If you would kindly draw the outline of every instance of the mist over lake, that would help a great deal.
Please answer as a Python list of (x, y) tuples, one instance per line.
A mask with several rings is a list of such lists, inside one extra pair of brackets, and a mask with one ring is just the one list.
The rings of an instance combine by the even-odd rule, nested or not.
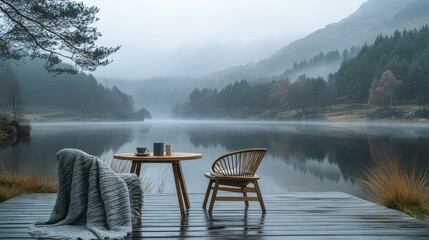
[(70, 0), (0, 1), (0, 238), (11, 239), (45, 238), (66, 239), (139, 239), (143, 238), (194, 239), (351, 239), (429, 239), (429, 0), (227, 0), (145, 1)]
[[(57, 165), (55, 154), (63, 148), (79, 148), (110, 163), (114, 169), (122, 165), (122, 171), (129, 171), (129, 166), (122, 162), (114, 164), (113, 154), (121, 152), (135, 152), (136, 146), (147, 146), (152, 150), (154, 141), (172, 145), (174, 151), (203, 153), (204, 157), (199, 160), (182, 161), (182, 165), (189, 192), (204, 192), (207, 184), (203, 174), (209, 170), (214, 160), (219, 156), (227, 152), (243, 148), (262, 147), (269, 149), (257, 173), (261, 178), (260, 185), (264, 193), (276, 193), (300, 191), (341, 191), (362, 197), (362, 191), (357, 180), (361, 171), (375, 162), (388, 158), (395, 157), (405, 164), (423, 166), (427, 166), (429, 151), (429, 125), (423, 124), (336, 123), (322, 122), (307, 123), (295, 122), (204, 121), (154, 120), (142, 122), (106, 122), (34, 123), (31, 140), (0, 149), (0, 165), (10, 172), (55, 177)], [(144, 182), (151, 184), (150, 192), (174, 192), (172, 175), (169, 164), (153, 164), (143, 167), (142, 174)]]
[[(421, 0), (391, 0), (309, 1), (257, 1), (251, 4), (245, 1), (200, 2), (192, 0), (186, 3), (138, 2), (120, 5), (107, 1), (89, 1), (100, 9), (100, 21), (93, 24), (103, 33), (101, 44), (107, 46), (103, 61), (76, 61), (77, 66), (66, 64), (55, 72), (49, 72), (49, 62), (42, 53), (31, 59), (25, 51), (16, 57), (8, 56), (0, 67), (0, 166), (5, 177), (10, 174), (22, 177), (35, 176), (55, 181), (57, 170), (56, 153), (63, 148), (77, 148), (103, 159), (115, 172), (130, 172), (131, 162), (112, 159), (115, 153), (134, 152), (136, 147), (146, 146), (153, 151), (153, 142), (171, 144), (174, 151), (202, 153), (204, 157), (199, 160), (184, 161), (182, 165), (190, 192), (205, 192), (207, 181), (203, 176), (216, 158), (228, 152), (248, 148), (265, 147), (268, 152), (257, 174), (261, 176), (262, 192), (279, 193), (299, 191), (340, 191), (364, 197), (360, 182), (362, 172), (376, 165), (386, 170), (389, 161), (399, 161), (401, 165), (424, 169), (428, 167), (429, 103), (429, 13), (429, 3)], [(175, 192), (169, 164), (144, 164), (142, 171), (145, 192)], [(14, 30), (15, 22), (8, 20), (6, 29)], [(121, 18), (114, 17), (119, 11), (127, 13)], [(95, 63), (94, 67), (78, 63)], [(91, 8), (94, 14), (98, 14), (98, 8)], [(55, 44), (47, 40), (40, 42)]]

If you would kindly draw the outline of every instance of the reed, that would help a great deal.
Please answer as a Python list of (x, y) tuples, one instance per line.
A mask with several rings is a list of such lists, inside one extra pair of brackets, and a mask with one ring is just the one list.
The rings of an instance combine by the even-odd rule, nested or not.
[(57, 185), (56, 180), (52, 179), (44, 178), (36, 175), (14, 174), (8, 173), (1, 169), (0, 174), (0, 202), (2, 202), (21, 194), (28, 193), (52, 193), (57, 192)]
[[(0, 167), (0, 203), (21, 194), (30, 193), (54, 193), (58, 191), (57, 180), (35, 174), (28, 174), (23, 171), (19, 171), (18, 173), (10, 173), (3, 168), (5, 167)], [(142, 173), (141, 177), (143, 181), (143, 185), (142, 185), (144, 192), (165, 192), (166, 173), (167, 169), (162, 169), (157, 178), (151, 178), (144, 175), (148, 167), (145, 163), (142, 167)], [(108, 159), (101, 159), (104, 161), (117, 173), (124, 173), (129, 172), (131, 163), (128, 161), (118, 161), (112, 158)]]
[(363, 172), (363, 179), (360, 181), (369, 200), (378, 203), (387, 207), (401, 211), (409, 215), (428, 221), (429, 219), (429, 178), (428, 169), (421, 171), (418, 170), (415, 164), (411, 167), (402, 166), (397, 159), (393, 158), (382, 163), (380, 161)]
[[(141, 172), (140, 177), (142, 180), (142, 184), (143, 192), (156, 192), (161, 193), (165, 192), (166, 177), (167, 171), (167, 167), (157, 170), (158, 176), (154, 178), (147, 175), (150, 170), (148, 164), (142, 164)], [(103, 161), (112, 168), (113, 171), (117, 173), (128, 173), (131, 168), (131, 161), (126, 161), (118, 160), (111, 158), (103, 158), (102, 161)]]

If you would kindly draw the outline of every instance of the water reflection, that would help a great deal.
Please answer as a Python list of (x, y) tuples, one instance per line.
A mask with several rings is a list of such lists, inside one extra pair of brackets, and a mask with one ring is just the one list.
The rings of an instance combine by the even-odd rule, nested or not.
[(208, 235), (208, 236), (212, 238), (233, 239), (246, 239), (250, 237), (253, 239), (263, 239), (257, 236), (264, 236), (264, 230), (265, 214), (248, 214), (248, 209), (243, 209), (244, 215), (240, 217), (240, 214), (229, 215), (224, 213), (218, 216), (208, 214), (205, 210), (205, 217)]
[[(311, 123), (307, 124), (297, 123), (202, 121), (149, 121), (142, 123), (51, 123), (33, 125), (33, 129), (31, 141), (0, 150), (0, 165), (12, 172), (35, 171), (45, 175), (55, 175), (56, 169), (55, 153), (66, 147), (78, 148), (111, 162), (114, 152), (133, 152), (136, 146), (145, 146), (152, 147), (153, 142), (163, 142), (173, 145), (173, 151), (189, 151), (202, 153), (205, 158), (195, 161), (184, 161), (182, 165), (189, 192), (204, 192), (207, 184), (203, 176), (217, 157), (229, 151), (245, 148), (258, 147), (265, 147), (269, 150), (258, 171), (261, 176), (261, 188), (263, 192), (314, 191), (342, 191), (361, 196), (360, 189), (356, 181), (361, 170), (374, 162), (394, 157), (408, 164), (415, 162), (420, 166), (427, 167), (429, 160), (429, 125), (393, 125), (330, 123)], [(157, 191), (174, 192), (174, 183), (169, 164), (149, 164), (144, 166), (142, 174), (149, 179), (147, 183), (152, 187), (147, 191)], [(126, 171), (129, 167), (126, 162), (116, 167)]]
[(21, 143), (26, 143), (30, 141), (31, 140), (30, 136), (25, 135), (19, 136), (21, 135), (13, 135), (6, 138), (1, 138), (0, 136), (0, 149), (6, 149), (10, 147), (13, 147)]
[(77, 148), (97, 156), (102, 155), (102, 153), (111, 150), (116, 151), (124, 144), (132, 138), (132, 128), (101, 127), (98, 125), (89, 123), (76, 125), (72, 124), (42, 124), (33, 126), (31, 141), (20, 144), (4, 149), (0, 150), (0, 163), (2, 167), (12, 173), (18, 173), (33, 174), (41, 173), (52, 176), (56, 176), (56, 153), (63, 148)]
[[(406, 163), (413, 159), (423, 165), (427, 165), (427, 159), (429, 155), (429, 138), (426, 131), (418, 132), (414, 129), (383, 126), (357, 126), (353, 128), (336, 127), (331, 125), (313, 125), (292, 124), (284, 126), (278, 125), (263, 127), (259, 125), (249, 128), (226, 127), (222, 128), (193, 128), (189, 130), (190, 140), (194, 147), (200, 147), (221, 146), (230, 151), (242, 148), (255, 147), (266, 147), (272, 156), (292, 165), (298, 170), (304, 172), (309, 172), (318, 177), (336, 181), (342, 176), (347, 180), (353, 181), (359, 174), (358, 170), (368, 166), (376, 160), (397, 157)], [(334, 163), (341, 172), (333, 171), (323, 167)], [(311, 164), (315, 161), (319, 164)]]
[[(295, 169), (305, 173), (308, 172), (322, 179), (326, 178), (330, 180), (338, 181), (341, 174), (347, 180), (356, 173), (356, 167), (366, 160), (370, 158), (368, 150), (368, 142), (363, 138), (356, 138), (332, 135), (315, 127), (301, 126), (288, 126), (288, 128), (267, 130), (258, 128), (251, 130), (225, 128), (214, 131), (211, 129), (190, 129), (190, 138), (195, 147), (201, 146), (208, 147), (221, 145), (229, 151), (242, 148), (257, 147), (265, 147), (269, 149), (268, 155), (292, 165)], [(333, 163), (337, 164), (341, 172), (330, 171), (327, 168), (317, 167), (322, 165), (327, 166)], [(314, 162), (319, 164), (310, 164)]]

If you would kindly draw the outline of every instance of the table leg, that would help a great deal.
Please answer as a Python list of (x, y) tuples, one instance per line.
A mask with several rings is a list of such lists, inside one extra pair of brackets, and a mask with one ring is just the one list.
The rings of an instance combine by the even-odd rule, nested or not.
[(181, 215), (183, 217), (185, 216), (185, 212), (184, 209), (182, 196), (180, 183), (179, 178), (179, 168), (176, 166), (179, 166), (175, 163), (172, 163), (172, 168), (173, 170), (175, 183), (178, 199)]
[(177, 163), (177, 166), (179, 175), (179, 179), (182, 191), (184, 202), (185, 200), (185, 205), (188, 210), (190, 207), (190, 202), (189, 198), (185, 181), (183, 174), (183, 173), (180, 162), (179, 160)]
[(139, 178), (141, 170), (141, 165), (142, 163), (141, 162), (137, 162), (136, 165), (136, 174)]
[(132, 161), (132, 163), (130, 173), (133, 173), (131, 174), (135, 173), (136, 166), (136, 162), (134, 161)]

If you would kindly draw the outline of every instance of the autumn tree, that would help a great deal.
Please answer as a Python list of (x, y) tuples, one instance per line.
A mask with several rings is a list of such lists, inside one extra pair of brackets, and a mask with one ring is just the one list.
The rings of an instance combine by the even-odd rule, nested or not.
[(337, 96), (340, 103), (357, 102), (361, 103), (368, 102), (369, 96), (369, 90), (373, 79), (377, 78), (388, 69), (394, 72), (396, 76), (404, 82), (401, 92), (401, 99), (406, 100), (416, 100), (421, 104), (429, 103), (429, 85), (427, 80), (429, 75), (429, 26), (426, 25), (418, 30), (413, 30), (395, 31), (393, 35), (389, 36), (385, 36), (379, 35), (372, 45), (364, 45), (356, 56), (344, 61), (338, 71), (330, 76), (330, 82), (334, 83), (337, 90)]
[(389, 107), (393, 106), (393, 102), (399, 91), (403, 85), (402, 81), (397, 79), (394, 75), (393, 72), (388, 70), (383, 73), (380, 79), (374, 79), (369, 90), (369, 95), (368, 104), (384, 107)]
[(101, 35), (95, 27), (90, 26), (99, 19), (96, 16), (99, 10), (96, 6), (89, 7), (81, 3), (75, 2), (71, 0), (0, 0), (0, 60), (20, 59), (27, 56), (46, 59), (45, 69), (58, 73), (66, 72), (75, 74), (77, 70), (71, 66), (57, 65), (65, 59), (74, 62), (77, 66), (84, 70), (94, 71), (97, 67), (106, 65), (111, 62), (107, 57), (111, 54), (117, 51), (120, 47), (111, 47), (97, 46), (96, 41)]
[(288, 101), (288, 92), (290, 88), (290, 81), (291, 80), (287, 79), (282, 81), (277, 82), (273, 85), (269, 96), (273, 102), (275, 102), (278, 107), (282, 109), (286, 109), (289, 106)]

